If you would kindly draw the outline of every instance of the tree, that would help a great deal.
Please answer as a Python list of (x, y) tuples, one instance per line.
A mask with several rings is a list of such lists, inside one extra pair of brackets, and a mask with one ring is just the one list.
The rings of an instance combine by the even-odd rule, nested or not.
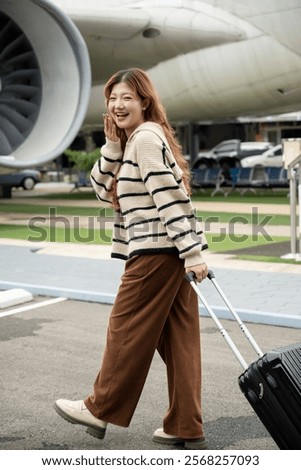
[(88, 152), (79, 150), (73, 150), (69, 149), (65, 150), (64, 154), (67, 156), (70, 161), (74, 163), (74, 167), (80, 171), (89, 172), (91, 171), (95, 163), (100, 157), (100, 148), (95, 148), (92, 152)]

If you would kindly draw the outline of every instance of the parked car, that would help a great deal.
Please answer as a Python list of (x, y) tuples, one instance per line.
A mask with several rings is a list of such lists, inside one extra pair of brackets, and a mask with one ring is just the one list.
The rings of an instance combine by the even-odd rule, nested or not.
[(283, 167), (283, 155), (282, 146), (283, 145), (279, 144), (269, 149), (260, 155), (257, 155), (244, 158), (241, 162), (242, 167)]
[(41, 173), (36, 170), (21, 170), (21, 171), (14, 173), (0, 174), (0, 185), (2, 186), (13, 187), (18, 188), (16, 187), (21, 187), (26, 190), (30, 190), (34, 188), (35, 184), (41, 181)]
[(261, 142), (256, 141), (252, 142), (242, 142), (238, 139), (224, 140), (214, 147), (208, 152), (200, 152), (191, 169), (204, 168), (211, 168), (216, 166), (227, 167), (237, 167), (241, 166), (241, 160), (249, 156), (260, 155), (274, 145), (270, 142)]

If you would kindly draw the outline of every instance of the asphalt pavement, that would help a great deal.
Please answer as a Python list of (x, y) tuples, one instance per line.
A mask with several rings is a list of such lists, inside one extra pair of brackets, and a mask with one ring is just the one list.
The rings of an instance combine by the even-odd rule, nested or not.
[[(1, 402), (6, 404), (1, 408), (0, 449), (151, 449), (165, 449), (151, 441), (151, 434), (161, 424), (167, 405), (167, 390), (164, 366), (156, 354), (139, 404), (130, 427), (126, 429), (110, 425), (104, 441), (98, 441), (84, 432), (84, 428), (66, 423), (53, 411), (52, 404), (57, 398), (84, 399), (91, 391), (103, 351), (108, 317), (123, 269), (123, 262), (109, 259), (109, 248), (79, 247), (48, 244), (38, 246), (22, 242), (3, 240), (0, 246), (1, 266), (0, 273), (0, 289), (5, 290), (20, 287), (33, 294), (33, 300), (25, 304), (2, 309), (0, 313), (1, 367)], [(249, 264), (239, 267), (230, 256), (228, 260), (209, 253), (207, 257), (222, 288), (249, 327), (263, 351), (300, 341), (300, 274), (293, 272), (270, 272), (261, 265), (257, 265), (258, 270), (251, 269)], [(241, 368), (211, 319), (200, 309), (203, 367), (203, 407), (206, 434), (211, 449), (269, 450), (277, 447), (239, 390), (237, 381)], [(224, 324), (248, 362), (252, 362), (257, 357), (235, 322), (225, 319)], [(210, 281), (206, 280), (202, 285), (202, 291), (220, 318), (227, 317), (223, 305)]]
[[(98, 371), (103, 351), (110, 306), (97, 303), (62, 299), (54, 304), (38, 306), (45, 298), (36, 297), (31, 305), (38, 307), (0, 318), (1, 362), (1, 400), (0, 449), (13, 450), (110, 450), (114, 449), (135, 450), (164, 450), (166, 446), (155, 444), (151, 438), (153, 431), (162, 425), (162, 419), (167, 408), (167, 389), (165, 368), (160, 358), (156, 353), (139, 403), (129, 429), (109, 425), (105, 439), (101, 441), (87, 434), (84, 427), (72, 425), (61, 419), (53, 409), (53, 403), (57, 398), (82, 399), (92, 392), (92, 386)], [(203, 415), (209, 448), (213, 450), (229, 449), (248, 450), (275, 450), (277, 447), (253, 411), (238, 387), (237, 379), (242, 369), (210, 318), (201, 318), (202, 359), (203, 365)], [(298, 341), (301, 333), (299, 329), (252, 324), (249, 328), (264, 350)], [(253, 360), (255, 355), (234, 322), (225, 320), (224, 324), (239, 348), (243, 351), (248, 362)], [(6, 312), (17, 310), (10, 308)]]

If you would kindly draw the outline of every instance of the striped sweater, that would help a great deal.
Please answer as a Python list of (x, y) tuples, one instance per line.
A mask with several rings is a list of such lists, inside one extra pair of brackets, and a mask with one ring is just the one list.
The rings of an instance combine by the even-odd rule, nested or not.
[(97, 196), (103, 206), (112, 206), (112, 187), (113, 179), (117, 174), (117, 194), (120, 210), (115, 212), (111, 257), (126, 259), (136, 255), (175, 252), (185, 261), (185, 267), (193, 266), (204, 262), (201, 251), (207, 247), (206, 240), (197, 220), (190, 199), (187, 195), (181, 177), (182, 173), (168, 147), (167, 141), (161, 126), (152, 122), (145, 122), (136, 129), (128, 140), (123, 154), (121, 149), (120, 142), (107, 141), (101, 150), (102, 156), (94, 166), (91, 173), (91, 181)]

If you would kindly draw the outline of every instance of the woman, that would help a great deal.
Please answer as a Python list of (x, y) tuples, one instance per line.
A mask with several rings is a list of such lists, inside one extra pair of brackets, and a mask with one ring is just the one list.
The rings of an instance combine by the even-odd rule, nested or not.
[(110, 317), (107, 335), (107, 342), (100, 371), (95, 381), (93, 394), (84, 401), (57, 400), (55, 410), (64, 418), (74, 423), (86, 425), (88, 433), (103, 439), (108, 423), (128, 427), (142, 391), (155, 350), (159, 352), (167, 367), (169, 398), (169, 405), (162, 427), (153, 432), (153, 441), (164, 444), (183, 443), (186, 448), (206, 449), (201, 412), (201, 370), (198, 304), (196, 296), (185, 278), (185, 273), (193, 271), (198, 282), (202, 281), (207, 275), (207, 266), (200, 252), (208, 246), (194, 214), (190, 199), (189, 174), (185, 160), (156, 92), (147, 74), (140, 69), (134, 68), (115, 73), (107, 83), (104, 90), (108, 112), (104, 117), (104, 128), (106, 143), (102, 148), (102, 156), (92, 169), (91, 180), (97, 196), (102, 205), (114, 206), (115, 212), (114, 230), (112, 244), (112, 257), (126, 259), (122, 281)]

